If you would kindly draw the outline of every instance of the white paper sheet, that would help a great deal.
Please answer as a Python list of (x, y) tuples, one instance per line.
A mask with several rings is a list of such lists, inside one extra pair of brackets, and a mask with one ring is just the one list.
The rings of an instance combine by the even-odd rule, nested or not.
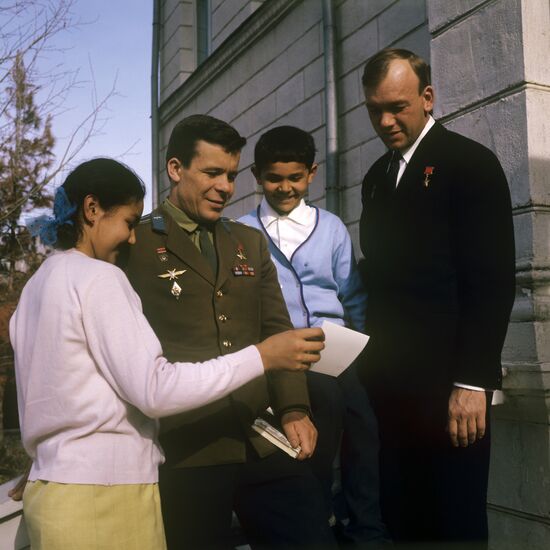
[(366, 345), (369, 339), (369, 336), (331, 322), (324, 321), (321, 327), (325, 334), (325, 348), (321, 353), (321, 359), (311, 367), (311, 371), (325, 374), (336, 377), (342, 373), (356, 358)]

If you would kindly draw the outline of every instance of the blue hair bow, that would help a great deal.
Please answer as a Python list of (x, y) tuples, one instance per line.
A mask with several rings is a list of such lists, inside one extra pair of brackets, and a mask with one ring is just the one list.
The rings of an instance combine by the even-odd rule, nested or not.
[(53, 216), (41, 215), (30, 220), (26, 224), (29, 231), (33, 237), (38, 236), (45, 245), (51, 246), (56, 242), (58, 237), (57, 232), (59, 227), (65, 224), (74, 225), (74, 221), (70, 219), (77, 209), (76, 205), (71, 203), (63, 187), (59, 187), (55, 193), (53, 209)]

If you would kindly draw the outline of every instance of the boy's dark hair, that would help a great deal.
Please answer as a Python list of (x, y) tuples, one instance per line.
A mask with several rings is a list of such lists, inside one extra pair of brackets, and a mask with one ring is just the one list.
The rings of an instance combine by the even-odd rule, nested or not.
[(386, 76), (391, 62), (398, 59), (408, 61), (411, 67), (419, 79), (419, 94), (423, 91), (425, 87), (431, 85), (431, 75), (430, 66), (420, 57), (414, 53), (406, 49), (386, 48), (373, 55), (367, 62), (363, 73), (362, 80), (363, 87), (369, 89), (374, 89)]
[(254, 162), (257, 175), (269, 165), (278, 162), (296, 162), (304, 164), (309, 171), (314, 163), (316, 149), (313, 137), (307, 132), (299, 128), (292, 126), (279, 126), (268, 131), (261, 136), (256, 144), (254, 152)]
[(68, 249), (74, 247), (77, 243), (82, 233), (82, 209), (84, 198), (89, 195), (95, 195), (102, 209), (108, 211), (114, 208), (142, 200), (145, 195), (145, 186), (137, 174), (127, 166), (113, 159), (107, 158), (96, 158), (80, 164), (69, 174), (62, 185), (70, 203), (76, 206), (76, 210), (66, 222), (57, 228), (57, 240), (55, 244), (55, 248)]
[(192, 160), (196, 153), (196, 144), (200, 139), (212, 144), (221, 146), (227, 153), (233, 154), (241, 151), (246, 143), (246, 139), (239, 134), (236, 129), (223, 121), (207, 115), (198, 114), (189, 116), (178, 122), (172, 131), (169, 141), (166, 156), (166, 162), (173, 158), (177, 158), (181, 162), (184, 167), (188, 168)]

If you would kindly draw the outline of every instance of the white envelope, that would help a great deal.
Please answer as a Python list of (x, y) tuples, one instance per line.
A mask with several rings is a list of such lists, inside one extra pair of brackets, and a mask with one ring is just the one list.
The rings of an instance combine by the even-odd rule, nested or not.
[(321, 353), (321, 360), (310, 367), (310, 371), (326, 374), (335, 377), (339, 376), (357, 357), (364, 348), (369, 340), (369, 336), (364, 334), (328, 321), (324, 321), (321, 327), (325, 334), (325, 348)]

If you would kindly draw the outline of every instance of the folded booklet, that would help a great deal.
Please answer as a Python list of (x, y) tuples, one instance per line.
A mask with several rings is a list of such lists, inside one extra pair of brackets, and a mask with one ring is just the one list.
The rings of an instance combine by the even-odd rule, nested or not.
[(276, 427), (272, 424), (277, 424), (277, 418), (268, 410), (260, 417), (256, 418), (252, 426), (254, 430), (266, 439), (293, 458), (297, 457), (301, 450), (300, 446), (296, 447), (292, 447), (285, 435)]

